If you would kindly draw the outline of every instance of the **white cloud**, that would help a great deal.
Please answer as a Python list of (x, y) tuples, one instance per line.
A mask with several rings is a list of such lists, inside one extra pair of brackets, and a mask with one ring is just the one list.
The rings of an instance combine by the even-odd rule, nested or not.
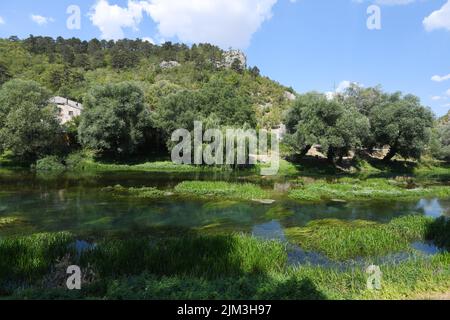
[(155, 44), (155, 40), (154, 42), (153, 38), (149, 37), (145, 37), (142, 39), (144, 42), (148, 42), (152, 44)]
[(436, 101), (438, 101), (444, 98), (440, 96), (434, 96), (430, 98), (432, 99), (430, 100)]
[(448, 80), (450, 80), (450, 74), (443, 76), (435, 75), (430, 79), (433, 81), (438, 82), (442, 82)]
[(5, 24), (5, 20), (0, 16), (0, 25), (3, 24)]
[(450, 0), (445, 4), (444, 4), (442, 8), (433, 12), (427, 17), (423, 20), (423, 22), (424, 26), (427, 31), (432, 31), (438, 29), (445, 29), (449, 31), (450, 31)]
[(128, 7), (124, 8), (117, 5), (110, 5), (107, 0), (98, 0), (91, 10), (89, 14), (90, 19), (94, 25), (100, 29), (102, 39), (116, 40), (124, 38), (124, 33), (123, 28), (131, 28), (136, 31), (143, 18), (143, 13), (148, 10), (149, 3), (146, 1), (138, 1), (128, 0)]
[(350, 86), (355, 85), (360, 87), (364, 87), (364, 85), (357, 82), (347, 81), (349, 80), (343, 80), (345, 81), (341, 81), (334, 91), (330, 91), (325, 93), (326, 97), (330, 100), (334, 98), (336, 95), (346, 92), (344, 91), (350, 87)]
[(378, 0), (374, 2), (381, 5), (406, 5), (415, 2), (415, 0)]
[(276, 4), (277, 0), (193, 0), (189, 1), (181, 0), (150, 0), (149, 14), (157, 24), (160, 35), (167, 38), (176, 37), (183, 42), (193, 43), (204, 42), (212, 43), (224, 48), (230, 47), (245, 48), (249, 45), (253, 34), (258, 31), (262, 24), (272, 17), (272, 7)]
[[(372, 2), (379, 5), (395, 6), (396, 5), (405, 5), (410, 4), (415, 2), (415, 0), (377, 0), (373, 1), (370, 2)], [(369, 0), (352, 0), (353, 2), (360, 3), (366, 2)]]
[(54, 20), (53, 18), (49, 17), (47, 17), (39, 15), (31, 14), (30, 19), (31, 17), (31, 20), (41, 26), (48, 24), (49, 22), (53, 22)]
[(341, 93), (343, 92), (353, 84), (357, 84), (356, 82), (352, 82), (347, 80), (344, 80), (337, 86), (336, 91), (337, 93)]
[(277, 0), (152, 0), (139, 1), (129, 0), (128, 7), (124, 8), (117, 5), (110, 5), (108, 0), (98, 0), (91, 10), (90, 15), (91, 22), (101, 30), (102, 38), (111, 39), (124, 38), (124, 28), (130, 28), (137, 30), (144, 14), (148, 14), (158, 26), (158, 38), (177, 38), (183, 42), (191, 43), (208, 42), (226, 48), (230, 47), (243, 48), (248, 46), (253, 35), (260, 28), (263, 23), (272, 17), (272, 9)]
[(449, 88), (446, 92), (446, 95), (449, 96), (450, 96), (450, 90)]

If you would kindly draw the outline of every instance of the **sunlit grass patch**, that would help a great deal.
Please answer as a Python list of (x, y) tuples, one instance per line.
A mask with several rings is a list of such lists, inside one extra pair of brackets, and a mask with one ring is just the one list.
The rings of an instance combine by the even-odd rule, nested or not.
[(409, 200), (424, 197), (446, 197), (450, 196), (450, 187), (446, 186), (442, 186), (420, 187), (416, 186), (408, 188), (393, 180), (383, 179), (371, 179), (363, 180), (347, 178), (341, 178), (332, 183), (322, 180), (307, 184), (302, 187), (290, 191), (289, 196), (292, 199), (302, 201), (310, 201), (333, 200), (333, 199), (350, 201), (355, 200), (371, 200), (375, 199), (386, 200)]
[(203, 197), (218, 197), (234, 199), (243, 199), (247, 200), (258, 199), (263, 199), (268, 196), (268, 192), (265, 191), (260, 187), (256, 185), (247, 183), (243, 184), (238, 184), (225, 182), (191, 181), (187, 181), (181, 183), (175, 187), (175, 192), (181, 194), (198, 196)]
[(23, 220), (19, 219), (21, 218), (13, 217), (0, 217), (0, 228), (9, 226), (10, 225), (17, 223)]

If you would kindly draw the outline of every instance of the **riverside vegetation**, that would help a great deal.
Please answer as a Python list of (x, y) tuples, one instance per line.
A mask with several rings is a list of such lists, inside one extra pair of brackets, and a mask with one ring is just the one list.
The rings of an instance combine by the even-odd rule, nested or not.
[[(262, 241), (245, 235), (207, 236), (194, 236), (164, 239), (141, 238), (100, 241), (94, 246), (77, 254), (74, 245), (74, 237), (66, 233), (54, 234), (41, 234), (22, 238), (4, 239), (0, 241), (0, 251), (2, 255), (0, 274), (2, 293), (15, 298), (42, 298), (183, 299), (325, 299), (401, 298), (412, 297), (421, 293), (446, 290), (450, 284), (450, 255), (444, 252), (429, 258), (415, 258), (399, 264), (393, 263), (384, 265), (383, 291), (366, 291), (364, 270), (357, 268), (348, 268), (341, 270), (325, 267), (303, 266), (298, 268), (287, 265), (287, 247), (278, 241)], [(386, 225), (375, 225), (359, 223), (363, 231), (353, 234), (348, 226), (344, 226), (340, 235), (336, 236), (336, 230), (331, 232), (327, 223), (322, 231), (311, 242), (333, 258), (340, 259), (351, 256), (369, 254), (383, 254), (401, 249), (407, 239), (436, 238), (448, 247), (449, 222), (443, 219), (435, 221), (418, 217), (409, 217)], [(86, 270), (91, 270), (93, 276), (81, 291), (71, 292), (63, 288), (64, 282), (50, 283), (46, 280), (50, 271), (65, 274), (64, 264), (58, 264), (59, 268), (54, 266), (56, 258), (67, 256), (67, 263), (78, 263)], [(12, 289), (12, 283), (22, 283), (19, 289)], [(361, 252), (361, 248), (366, 246), (369, 251)], [(321, 225), (307, 227), (321, 229)], [(308, 237), (309, 231), (300, 238)]]
[[(354, 85), (331, 99), (318, 92), (302, 94), (260, 75), (258, 67), (248, 67), (237, 60), (227, 67), (222, 64), (226, 52), (209, 44), (188, 46), (169, 42), (159, 46), (139, 40), (101, 41), (29, 36), (23, 40), (14, 37), (0, 40), (0, 177), (0, 226), (0, 299), (393, 299), (412, 298), (450, 291), (450, 225), (448, 217), (428, 217), (412, 211), (398, 217), (395, 206), (390, 207), (388, 219), (378, 219), (369, 214), (362, 219), (352, 217), (350, 204), (405, 203), (449, 199), (450, 147), (448, 116), (439, 119), (413, 95), (384, 92), (381, 87), (363, 88)], [(278, 176), (263, 178), (257, 175), (264, 165), (218, 166), (177, 165), (168, 160), (173, 143), (170, 138), (173, 129), (193, 130), (194, 121), (202, 121), (205, 129), (250, 128), (271, 130), (285, 123), (287, 132), (281, 143), (281, 163)], [(56, 107), (48, 103), (50, 96), (62, 96), (84, 103), (83, 115), (63, 125), (58, 122)], [(367, 291), (365, 266), (379, 262), (383, 272), (383, 290)], [(65, 288), (66, 268), (73, 264), (81, 265), (83, 272), (82, 291), (69, 291)], [(302, 212), (310, 203), (320, 210), (340, 208), (347, 216), (308, 218)], [(306, 263), (299, 265), (292, 260), (295, 249), (322, 258), (326, 263)], [(256, 226), (272, 228), (282, 224), (282, 236), (269, 240), (259, 237)], [(149, 178), (158, 175), (184, 177), (175, 183), (162, 187)], [(19, 190), (19, 172), (30, 168), (33, 182)], [(437, 247), (437, 251), (428, 256), (415, 248), (414, 242)], [(70, 203), (75, 203), (77, 229), (70, 222)], [(46, 205), (39, 217), (28, 214), (38, 203)], [(131, 215), (134, 220), (123, 230), (118, 226)], [(239, 222), (247, 227), (251, 218), (259, 222), (251, 228), (240, 228)], [(167, 69), (163, 61), (178, 61), (178, 65)], [(104, 174), (122, 174), (118, 180), (104, 178)], [(109, 213), (96, 213), (110, 201)], [(194, 214), (187, 209), (187, 205), (204, 210)]]

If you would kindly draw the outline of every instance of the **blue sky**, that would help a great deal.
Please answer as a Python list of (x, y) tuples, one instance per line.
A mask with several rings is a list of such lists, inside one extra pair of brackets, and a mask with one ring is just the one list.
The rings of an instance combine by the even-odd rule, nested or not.
[[(437, 115), (444, 115), (450, 108), (450, 75), (450, 42), (450, 0), (221, 0), (57, 0), (18, 0), (0, 2), (0, 37), (38, 35), (77, 37), (84, 39), (99, 38), (144, 38), (157, 43), (168, 40), (189, 43), (207, 41), (226, 48), (231, 46), (241, 48), (247, 53), (250, 65), (257, 65), (263, 74), (300, 92), (313, 90), (328, 92), (344, 87), (348, 82), (357, 82), (365, 86), (382, 85), (386, 91), (401, 91), (418, 95), (424, 104), (431, 107)], [(381, 10), (381, 30), (369, 30), (366, 24), (368, 17), (367, 8), (375, 3)], [(66, 11), (69, 5), (78, 5), (81, 12), (81, 29), (69, 30), (66, 26), (68, 15)]]

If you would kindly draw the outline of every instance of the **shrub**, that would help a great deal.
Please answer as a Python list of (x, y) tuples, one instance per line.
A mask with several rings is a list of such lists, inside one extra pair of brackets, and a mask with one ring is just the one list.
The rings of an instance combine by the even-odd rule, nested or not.
[(48, 156), (46, 157), (41, 159), (37, 161), (36, 166), (36, 170), (39, 171), (51, 171), (56, 172), (64, 171), (65, 167), (61, 160), (56, 156)]

